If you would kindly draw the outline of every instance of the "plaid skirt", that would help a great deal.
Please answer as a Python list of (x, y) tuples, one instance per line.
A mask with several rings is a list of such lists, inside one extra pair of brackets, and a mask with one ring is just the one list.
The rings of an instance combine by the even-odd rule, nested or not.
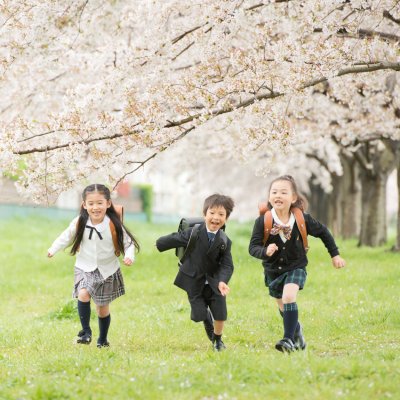
[(282, 297), (284, 285), (290, 283), (294, 283), (298, 285), (301, 291), (305, 285), (307, 274), (305, 270), (300, 268), (294, 270), (282, 273), (276, 273), (267, 271), (265, 274), (265, 285), (269, 288), (269, 292), (270, 296), (280, 299)]
[(107, 305), (117, 298), (125, 294), (125, 288), (122, 274), (120, 268), (112, 275), (105, 279), (104, 279), (98, 269), (90, 272), (86, 272), (76, 267), (75, 266), (74, 275), (74, 284), (73, 297), (77, 298), (80, 289), (85, 288), (89, 293), (95, 304), (99, 306)]

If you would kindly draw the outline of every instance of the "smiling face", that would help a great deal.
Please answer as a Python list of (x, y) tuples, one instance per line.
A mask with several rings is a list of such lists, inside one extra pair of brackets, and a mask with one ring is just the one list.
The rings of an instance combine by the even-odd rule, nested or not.
[(208, 230), (214, 232), (218, 230), (224, 226), (227, 219), (227, 214), (225, 208), (222, 206), (215, 206), (213, 207), (209, 207), (206, 212), (205, 218), (205, 222)]
[(269, 197), (269, 202), (277, 212), (285, 213), (289, 213), (291, 205), (295, 203), (297, 199), (297, 197), (293, 190), (292, 184), (286, 180), (278, 180), (273, 183), (270, 190)]
[(85, 199), (83, 203), (83, 207), (87, 210), (91, 221), (94, 225), (98, 224), (102, 222), (105, 216), (107, 210), (111, 205), (111, 200), (107, 200), (103, 194), (98, 192), (92, 192), (87, 194)]

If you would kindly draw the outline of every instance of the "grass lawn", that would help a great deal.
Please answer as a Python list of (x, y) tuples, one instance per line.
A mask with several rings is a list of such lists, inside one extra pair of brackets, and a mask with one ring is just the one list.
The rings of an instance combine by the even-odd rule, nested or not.
[[(306, 351), (288, 355), (277, 352), (273, 346), (282, 336), (282, 322), (274, 301), (270, 299), (264, 285), (261, 263), (248, 255), (247, 248), (252, 228), (251, 224), (229, 223), (226, 231), (233, 241), (235, 272), (230, 283), (231, 292), (228, 298), (229, 317), (224, 334), (227, 350), (221, 354), (213, 352), (202, 325), (191, 322), (189, 306), (185, 293), (172, 284), (178, 268), (173, 251), (161, 254), (154, 247), (155, 238), (173, 231), (175, 226), (126, 222), (141, 242), (142, 248), (133, 267), (122, 267), (127, 294), (111, 304), (112, 321), (109, 334), (110, 348), (97, 349), (94, 342), (88, 346), (73, 344), (79, 328), (75, 302), (71, 300), (73, 276), (73, 258), (66, 253), (59, 253), (52, 260), (46, 257), (47, 248), (69, 222), (30, 218), (1, 221), (0, 230), (0, 305), (0, 399), (259, 399), (399, 399), (400, 312), (397, 305), (400, 270), (400, 256), (386, 251), (389, 247), (374, 249), (356, 247), (355, 241), (339, 242), (341, 253), (349, 265), (344, 270), (335, 270), (322, 243), (312, 237), (309, 255), (308, 282), (298, 297), (299, 312), (308, 346)], [(95, 340), (98, 332), (97, 320), (92, 307), (92, 324)]]

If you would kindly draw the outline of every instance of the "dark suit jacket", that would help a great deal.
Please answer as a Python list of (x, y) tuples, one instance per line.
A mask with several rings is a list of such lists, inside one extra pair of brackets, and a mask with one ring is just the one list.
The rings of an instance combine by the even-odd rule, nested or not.
[[(204, 287), (206, 279), (210, 286), (216, 294), (220, 294), (218, 287), (219, 282), (223, 282), (228, 283), (232, 275), (234, 269), (231, 252), (231, 241), (228, 237), (228, 242), (224, 251), (220, 249), (225, 245), (220, 236), (220, 230), (217, 234), (211, 246), (209, 247), (207, 232), (204, 222), (199, 229), (199, 236), (190, 255), (184, 260), (183, 264), (179, 266), (179, 271), (175, 279), (174, 284), (187, 292), (191, 296), (200, 295)], [(182, 232), (173, 233), (159, 238), (156, 242), (157, 249), (162, 252), (174, 248), (187, 246), (192, 228), (190, 228)]]

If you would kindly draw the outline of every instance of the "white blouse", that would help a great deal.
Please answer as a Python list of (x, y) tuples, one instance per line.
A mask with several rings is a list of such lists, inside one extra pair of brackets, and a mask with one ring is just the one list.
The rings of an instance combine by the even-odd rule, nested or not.
[[(288, 223), (289, 224), (283, 224), (281, 220), (278, 217), (276, 212), (273, 207), (271, 210), (271, 211), (273, 219), (277, 224), (281, 225), (290, 226), (290, 227), (292, 230), (295, 222), (295, 218), (293, 213), (290, 213), (290, 217)], [(280, 237), (284, 243), (287, 241), (287, 240), (282, 231), (279, 232)]]
[[(110, 218), (106, 215), (104, 219), (100, 224), (93, 225), (89, 217), (86, 225), (93, 227), (97, 230), (85, 229), (79, 250), (76, 254), (76, 259), (75, 266), (86, 272), (90, 272), (98, 268), (104, 279), (110, 276), (117, 271), (120, 266), (119, 259), (115, 254), (115, 250), (110, 229)], [(59, 251), (64, 249), (71, 245), (76, 232), (77, 222), (79, 217), (75, 217), (72, 221), (67, 229), (56, 239), (48, 250), (52, 256)], [(123, 238), (125, 253), (125, 257), (134, 260), (134, 244), (123, 228)], [(96, 231), (101, 234), (102, 240), (96, 232)], [(91, 239), (88, 238), (92, 231)]]

